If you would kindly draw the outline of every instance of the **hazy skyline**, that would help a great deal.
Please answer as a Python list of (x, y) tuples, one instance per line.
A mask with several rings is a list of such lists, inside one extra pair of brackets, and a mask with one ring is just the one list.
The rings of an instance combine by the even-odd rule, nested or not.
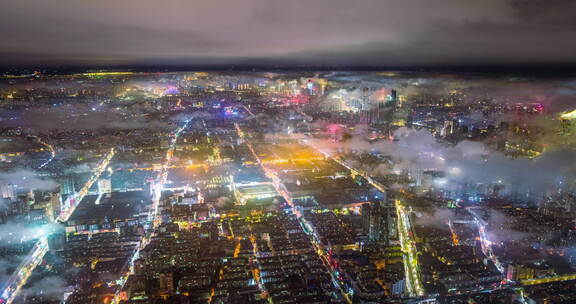
[(248, 0), (238, 1), (124, 0), (76, 1), (60, 0), (44, 1), (40, 0), (10, 1), (3, 0), (0, 20), (3, 36), (0, 42), (0, 64), (50, 63), (67, 64), (129, 64), (133, 63), (186, 64), (234, 64), (243, 63), (333, 65), (386, 65), (390, 66), (572, 63), (576, 63), (576, 21), (573, 17), (576, 2), (568, 0), (496, 0), (474, 1), (448, 0), (429, 1), (407, 0), (373, 0), (345, 1), (341, 0), (283, 1)]

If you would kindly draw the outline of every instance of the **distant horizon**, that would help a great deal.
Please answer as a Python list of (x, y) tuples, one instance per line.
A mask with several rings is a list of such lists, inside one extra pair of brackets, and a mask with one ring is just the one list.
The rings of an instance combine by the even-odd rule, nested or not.
[(268, 71), (279, 72), (313, 72), (318, 71), (327, 72), (334, 71), (347, 72), (377, 72), (430, 73), (460, 73), (483, 74), (504, 74), (517, 75), (530, 74), (536, 76), (551, 76), (566, 77), (572, 75), (576, 76), (576, 62), (563, 64), (529, 64), (509, 65), (495, 64), (473, 65), (451, 65), (429, 66), (394, 66), (372, 65), (322, 65), (290, 64), (230, 64), (226, 65), (210, 64), (172, 64), (168, 65), (151, 63), (145, 64), (50, 64), (42, 65), (38, 64), (24, 65), (0, 65), (0, 73), (7, 74), (11, 72), (39, 70), (49, 74), (65, 74), (86, 72), (92, 70), (115, 71), (151, 72), (196, 72), (200, 71), (237, 72), (264, 72)]
[(58, 0), (30, 0), (7, 2), (0, 13), (0, 28), (4, 29), (0, 44), (0, 66), (167, 66), (174, 70), (177, 66), (202, 67), (280, 67), (292, 66), (317, 67), (451, 67), (576, 65), (576, 24), (573, 13), (576, 9), (576, 2), (568, 0), (514, 0), (480, 1), (440, 0), (433, 2), (418, 0), (361, 0), (352, 4), (345, 0), (316, 0), (270, 1), (256, 0), (226, 1), (130, 0), (124, 1), (102, 0), (94, 2)]

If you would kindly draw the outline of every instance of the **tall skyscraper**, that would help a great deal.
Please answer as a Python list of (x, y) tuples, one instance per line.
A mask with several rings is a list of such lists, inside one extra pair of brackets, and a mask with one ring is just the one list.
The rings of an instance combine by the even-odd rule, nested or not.
[(75, 183), (74, 178), (71, 177), (73, 176), (68, 176), (68, 177), (64, 179), (60, 186), (60, 191), (61, 195), (71, 195), (75, 193), (76, 192), (75, 187)]
[(103, 194), (110, 193), (112, 192), (112, 188), (111, 179), (109, 178), (102, 178), (98, 180), (98, 190), (99, 194)]
[(395, 108), (397, 100), (398, 98), (397, 91), (393, 89), (390, 92), (389, 98), (390, 96), (390, 101)]
[(172, 294), (174, 290), (174, 284), (173, 275), (170, 271), (165, 273), (160, 273), (159, 280), (159, 285), (161, 293), (168, 294)]
[(363, 203), (361, 207), (362, 219), (362, 223), (363, 233), (367, 235), (368, 235), (370, 231), (371, 207), (370, 203)]
[(3, 181), (0, 181), (0, 194), (2, 198), (7, 199), (13, 199), (15, 196), (14, 185), (11, 184)]
[(50, 197), (49, 207), (48, 211), (48, 215), (52, 221), (53, 220), (56, 219), (60, 213), (61, 212), (62, 204), (61, 196), (56, 193), (52, 193)]
[[(384, 194), (384, 198), (381, 200), (372, 203), (365, 208), (370, 208), (370, 214), (368, 234), (369, 240), (372, 242), (387, 246), (390, 244), (390, 236), (392, 235), (393, 227), (393, 220), (392, 216), (393, 210), (393, 206), (388, 202), (387, 197), (385, 192)], [(363, 212), (365, 207), (363, 205)]]

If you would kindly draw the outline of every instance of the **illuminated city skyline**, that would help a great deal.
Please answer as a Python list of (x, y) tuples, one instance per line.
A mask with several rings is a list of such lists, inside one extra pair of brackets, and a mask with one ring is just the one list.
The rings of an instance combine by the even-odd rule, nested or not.
[(565, 0), (402, 0), (282, 0), (190, 0), (0, 1), (0, 194), (0, 304), (572, 304), (576, 302), (576, 42), (575, 1)]

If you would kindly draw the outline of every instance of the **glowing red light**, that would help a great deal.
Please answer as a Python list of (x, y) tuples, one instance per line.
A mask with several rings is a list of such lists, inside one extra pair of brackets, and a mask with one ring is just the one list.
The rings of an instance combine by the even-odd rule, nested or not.
[(309, 97), (307, 95), (303, 95), (299, 94), (299, 95), (292, 96), (288, 98), (287, 102), (289, 103), (287, 104), (295, 104), (293, 105), (300, 104), (304, 104), (308, 102), (309, 101)]

